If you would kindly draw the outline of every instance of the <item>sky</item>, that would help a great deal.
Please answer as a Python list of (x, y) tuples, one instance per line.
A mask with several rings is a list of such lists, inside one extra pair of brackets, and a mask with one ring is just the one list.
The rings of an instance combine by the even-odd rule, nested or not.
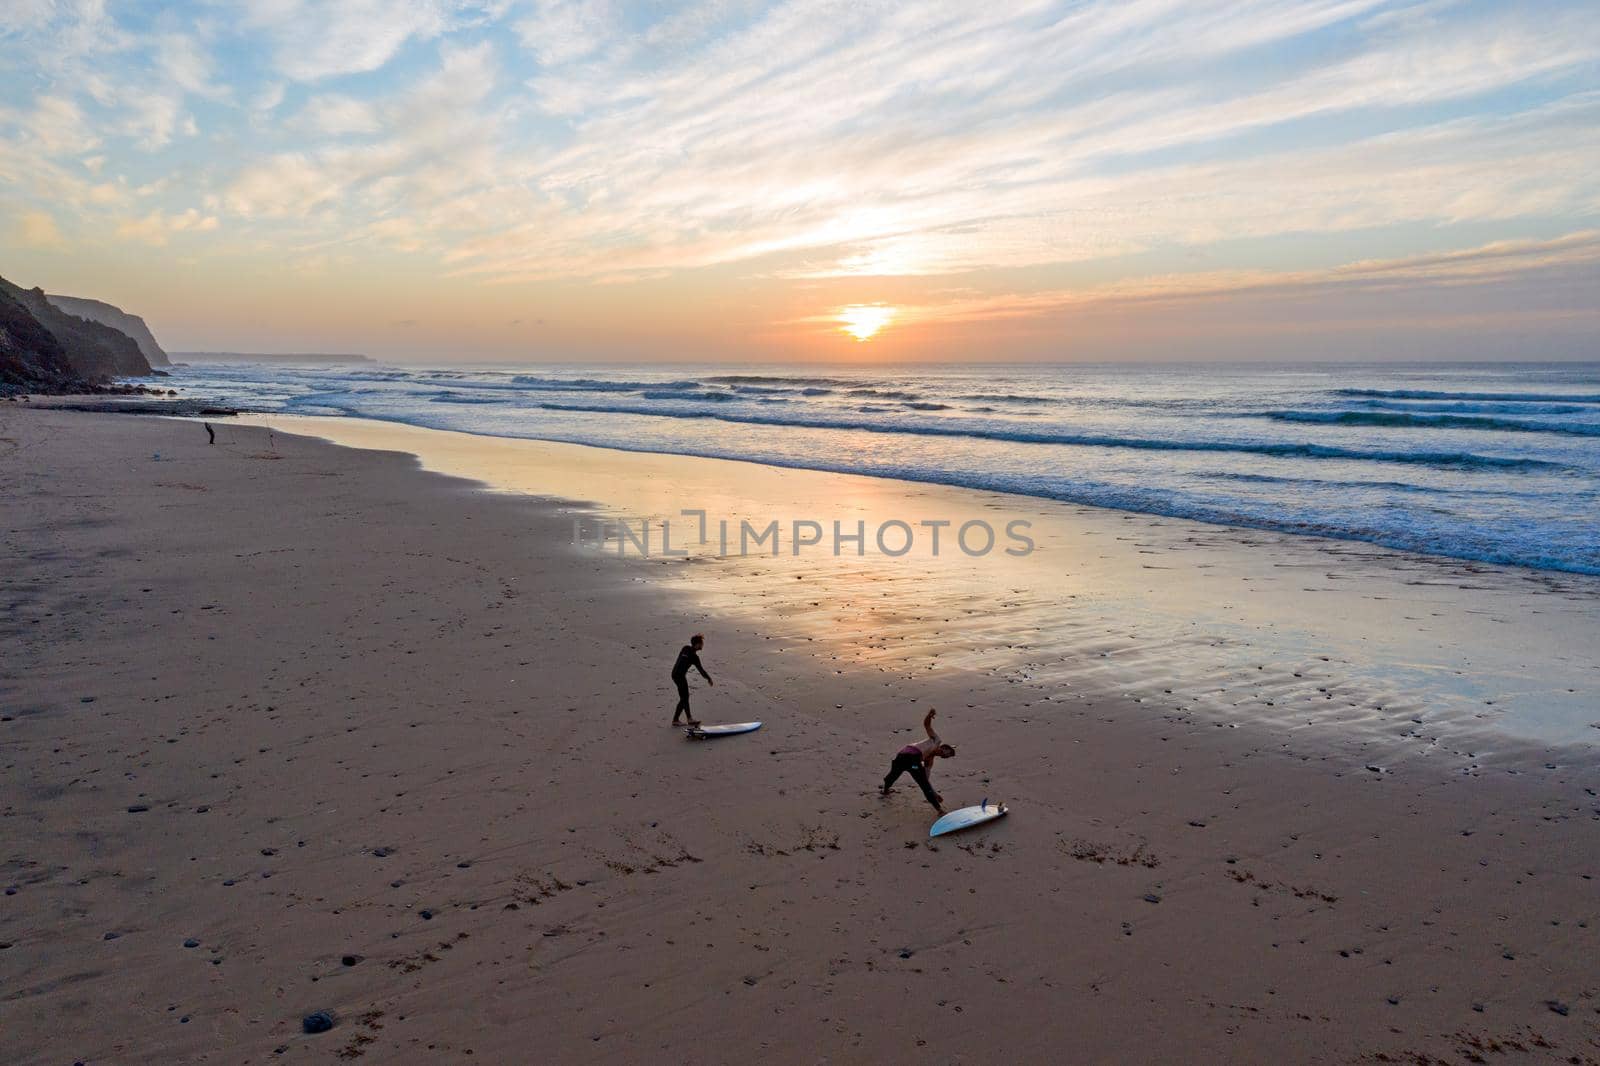
[(24, 286), (107, 300), (143, 316), (168, 350), (351, 351), (397, 360), (703, 360), (1600, 359), (1600, 3), (1289, 0), (944, 3), (544, 0), (206, 0), (184, 3), (6, 0), (0, 6), (0, 274)]

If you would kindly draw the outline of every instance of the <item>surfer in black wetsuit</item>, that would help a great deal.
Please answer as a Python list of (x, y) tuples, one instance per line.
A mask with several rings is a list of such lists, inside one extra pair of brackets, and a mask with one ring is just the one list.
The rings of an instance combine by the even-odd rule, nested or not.
[(942, 797), (932, 788), (929, 776), (936, 758), (952, 758), (955, 754), (954, 748), (942, 740), (933, 727), (936, 710), (930, 709), (922, 722), (928, 739), (903, 746), (892, 760), (890, 770), (881, 787), (881, 794), (887, 796), (902, 773), (908, 773), (918, 785), (927, 800), (939, 814), (943, 815)]
[(687, 724), (692, 727), (700, 724), (692, 715), (690, 708), (687, 675), (691, 667), (699, 671), (708, 684), (714, 685), (714, 681), (704, 669), (697, 653), (704, 647), (704, 637), (700, 634), (694, 634), (689, 644), (681, 649), (671, 673), (671, 677), (677, 689), (679, 697), (672, 722), (674, 726), (678, 725), (680, 715), (687, 716)]

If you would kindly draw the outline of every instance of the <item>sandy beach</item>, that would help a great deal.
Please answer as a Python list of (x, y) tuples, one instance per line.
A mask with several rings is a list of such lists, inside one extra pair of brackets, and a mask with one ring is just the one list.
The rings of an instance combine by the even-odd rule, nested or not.
[[(1600, 1062), (1600, 763), (1593, 746), (1595, 581), (1428, 560), (1385, 551), (869, 478), (523, 442), (401, 441), (394, 427), (344, 428), (346, 448), (288, 431), (290, 420), (219, 423), (216, 447), (193, 422), (0, 407), (0, 520), (5, 556), (1, 642), (0, 1058), (14, 1063), (525, 1062)], [(1028, 514), (1042, 550), (1026, 559), (629, 558), (571, 544), (574, 516), (667, 515), (688, 500), (717, 514), (962, 516)], [(884, 799), (875, 786), (929, 706), (960, 754), (934, 771), (949, 806), (1000, 798), (1013, 816), (972, 833), (929, 842), (930, 810), (908, 781)], [(670, 727), (672, 656), (698, 630), (716, 688), (695, 687), (696, 711), (709, 721), (765, 720), (757, 734), (693, 745)], [(304, 1034), (301, 1018), (322, 1009), (337, 1016), (331, 1032)]]

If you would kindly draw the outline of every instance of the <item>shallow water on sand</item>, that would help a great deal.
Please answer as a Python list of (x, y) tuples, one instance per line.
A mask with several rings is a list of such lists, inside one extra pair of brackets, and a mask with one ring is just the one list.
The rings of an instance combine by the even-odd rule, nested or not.
[(494, 436), (561, 441), (631, 450), (725, 458), (1004, 492), (1228, 525), (1352, 540), (1464, 559), (1593, 574), (1600, 568), (1600, 363), (1377, 365), (750, 366), (322, 367), (235, 364), (175, 368), (171, 382), (189, 395), (286, 413), (361, 417)]
[[(355, 447), (412, 452), (429, 469), (482, 482), (493, 489), (573, 500), (577, 555), (637, 568), (639, 577), (682, 590), (696, 617), (754, 619), (779, 648), (806, 647), (824, 665), (882, 670), (886, 682), (913, 691), (919, 679), (956, 668), (986, 672), (1035, 693), (1027, 706), (1124, 694), (1173, 719), (1266, 724), (1297, 747), (1317, 747), (1319, 737), (1368, 736), (1393, 753), (1447, 754), (1467, 764), (1515, 746), (1580, 746), (1559, 757), (1592, 757), (1600, 737), (1600, 672), (1591, 655), (1600, 631), (1600, 579), (1418, 556), (1365, 545), (1201, 524), (1013, 495), (743, 463), (451, 433), (367, 420), (271, 416), (246, 421)], [(996, 530), (995, 549), (976, 558), (950, 546), (957, 529), (976, 520)], [(874, 532), (896, 520), (913, 532), (911, 551), (894, 558), (880, 549)], [(758, 531), (779, 522), (778, 553), (766, 542), (739, 552), (741, 522)], [(1033, 552), (1008, 556), (1006, 526), (1024, 521)], [(794, 551), (794, 521), (817, 521), (823, 542)], [(865, 524), (862, 554), (847, 540), (835, 556), (831, 536), (834, 521), (847, 533)], [(662, 522), (672, 522), (671, 547), (688, 555), (662, 556)], [(936, 556), (928, 534), (936, 522), (950, 522)], [(683, 509), (705, 510), (707, 543), (699, 543), (699, 517)], [(885, 538), (891, 552), (904, 541), (897, 526)], [(598, 517), (629, 522), (601, 533)], [(646, 555), (640, 543), (647, 518), (652, 532)]]

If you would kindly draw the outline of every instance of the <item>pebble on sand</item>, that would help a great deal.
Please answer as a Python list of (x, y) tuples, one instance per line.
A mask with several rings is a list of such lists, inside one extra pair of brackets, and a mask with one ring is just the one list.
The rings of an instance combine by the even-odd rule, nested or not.
[(335, 1026), (336, 1018), (332, 1011), (315, 1011), (305, 1016), (302, 1021), (303, 1031), (309, 1034), (316, 1034), (329, 1031)]

